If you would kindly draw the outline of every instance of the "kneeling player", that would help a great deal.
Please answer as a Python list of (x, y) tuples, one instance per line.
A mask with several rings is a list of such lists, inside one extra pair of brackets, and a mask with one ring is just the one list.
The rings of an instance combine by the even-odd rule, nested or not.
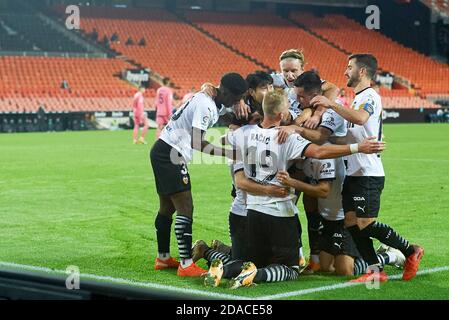
[[(351, 235), (344, 226), (344, 214), (342, 206), (342, 198), (341, 194), (345, 173), (344, 163), (342, 158), (321, 160), (309, 158), (303, 162), (303, 172), (307, 179), (311, 183), (307, 183), (293, 179), (284, 171), (278, 172), (277, 179), (286, 186), (292, 187), (303, 192), (307, 195), (318, 199), (318, 210), (321, 217), (323, 228), (318, 241), (320, 264), (314, 271), (333, 272), (340, 276), (359, 275), (365, 273), (368, 266), (366, 262), (361, 259)], [(390, 264), (399, 265), (404, 263), (405, 258), (401, 252), (390, 247), (389, 249), (377, 254), (380, 265)]]

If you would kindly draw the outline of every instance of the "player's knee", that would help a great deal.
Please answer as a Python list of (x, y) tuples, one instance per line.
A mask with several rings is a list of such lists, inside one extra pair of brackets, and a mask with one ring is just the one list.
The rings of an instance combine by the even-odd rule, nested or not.
[(357, 219), (357, 224), (360, 230), (362, 230), (376, 220), (373, 218), (364, 218), (360, 219), (361, 218)]
[(332, 265), (334, 264), (328, 264), (326, 265), (320, 264), (320, 271), (322, 272), (329, 273), (333, 273), (335, 270), (334, 266)]
[(349, 276), (353, 275), (353, 266), (341, 265), (336, 265), (335, 267), (335, 271), (336, 275), (341, 276)]
[(178, 213), (191, 218), (193, 215), (193, 205), (192, 205), (188, 203), (185, 203), (178, 207), (176, 210)]
[(159, 214), (160, 214), (169, 218), (173, 218), (172, 217), (175, 211), (173, 208), (165, 207), (161, 207), (159, 210)]

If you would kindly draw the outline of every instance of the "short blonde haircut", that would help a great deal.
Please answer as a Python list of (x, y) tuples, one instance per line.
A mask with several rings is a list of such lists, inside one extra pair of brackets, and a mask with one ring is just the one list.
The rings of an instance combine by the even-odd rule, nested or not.
[(265, 94), (262, 105), (264, 115), (270, 118), (274, 118), (279, 114), (284, 112), (287, 108), (288, 104), (288, 100), (286, 92), (282, 89), (278, 89)]
[(302, 50), (298, 49), (289, 49), (285, 51), (280, 55), (279, 60), (280, 62), (286, 59), (293, 58), (291, 59), (296, 59), (300, 60), (301, 66), (304, 67), (305, 63), (305, 58)]

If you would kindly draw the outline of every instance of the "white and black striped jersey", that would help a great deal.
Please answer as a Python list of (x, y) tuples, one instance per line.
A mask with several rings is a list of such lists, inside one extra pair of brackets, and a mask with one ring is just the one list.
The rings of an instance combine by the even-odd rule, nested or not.
[(187, 162), (191, 161), (193, 155), (193, 151), (191, 142), (192, 134), (192, 128), (194, 127), (204, 131), (213, 126), (218, 120), (219, 116), (226, 113), (226, 108), (221, 104), (219, 113), (218, 108), (213, 99), (209, 96), (202, 92), (199, 92), (181, 106), (175, 114), (171, 118), (169, 122), (161, 132), (160, 138), (179, 152)]
[(318, 198), (318, 210), (323, 217), (328, 220), (335, 221), (344, 219), (344, 212), (342, 206), (342, 194), (341, 196), (343, 182), (345, 177), (345, 166), (342, 158), (332, 159), (320, 159), (307, 158), (304, 162), (302, 168), (305, 175), (310, 183), (315, 185), (324, 180), (330, 182), (331, 189), (327, 198)]
[[(357, 93), (352, 104), (352, 109), (357, 110), (361, 110), (362, 109), (369, 113), (369, 120), (363, 125), (359, 125), (348, 122), (348, 141), (362, 142), (366, 138), (370, 136), (376, 136), (380, 142), (382, 139), (382, 107), (381, 98), (377, 92), (372, 88), (369, 87)], [(377, 154), (371, 154), (357, 153), (347, 157), (348, 164), (347, 169), (347, 176), (385, 176), (384, 171), (380, 156)]]
[[(295, 159), (301, 159), (310, 142), (297, 134), (290, 135), (285, 143), (279, 145), (276, 140), (277, 136), (277, 129), (273, 127), (269, 128), (263, 128), (259, 125), (247, 125), (235, 131), (228, 133), (228, 141), (237, 151), (242, 158), (245, 174), (248, 177), (259, 183), (282, 186), (275, 176), (279, 170), (286, 170), (291, 161)], [(297, 208), (292, 200), (296, 198), (293, 189), (290, 195), (284, 198), (278, 198), (276, 197), (247, 195), (247, 208), (268, 214), (281, 217), (292, 216), (298, 212)]]

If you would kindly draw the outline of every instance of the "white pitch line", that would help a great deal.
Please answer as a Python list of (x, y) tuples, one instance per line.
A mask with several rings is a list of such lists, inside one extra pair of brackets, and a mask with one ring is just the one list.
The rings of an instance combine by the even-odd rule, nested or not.
[[(300, 290), (296, 291), (283, 293), (272, 295), (257, 297), (257, 299), (264, 300), (269, 300), (285, 298), (295, 296), (299, 296), (317, 292), (327, 291), (354, 286), (360, 285), (364, 285), (366, 283), (354, 283), (346, 282), (343, 283), (332, 285), (313, 288)], [(445, 266), (441, 267), (437, 267), (435, 268), (422, 270), (417, 273), (419, 275), (427, 274), (445, 271), (449, 271), (449, 266)], [(397, 275), (389, 276), (389, 279), (402, 279), (402, 273)]]
[[(172, 286), (153, 283), (147, 282), (140, 282), (132, 280), (120, 278), (116, 278), (108, 276), (102, 276), (91, 274), (84, 274), (80, 273), (80, 278), (86, 278), (90, 279), (106, 281), (116, 283), (148, 288), (165, 290), (180, 293), (192, 294), (201, 296), (206, 297), (238, 300), (255, 299), (236, 295), (215, 293), (216, 292), (210, 292), (193, 289), (189, 289)], [(40, 271), (48, 273), (54, 273), (67, 274), (66, 271), (62, 270), (51, 269), (51, 268), (20, 264), (8, 262), (0, 262), (0, 266), (5, 266), (9, 267), (35, 271)]]
[[(102, 276), (90, 274), (80, 274), (80, 277), (107, 281), (119, 284), (123, 284), (141, 287), (160, 289), (169, 291), (186, 293), (209, 297), (218, 298), (238, 300), (246, 300), (250, 299), (261, 300), (269, 300), (285, 298), (295, 296), (299, 296), (317, 292), (328, 291), (359, 285), (364, 285), (364, 283), (354, 283), (346, 282), (338, 284), (300, 290), (296, 291), (264, 296), (246, 297), (228, 294), (223, 294), (192, 289), (181, 288), (177, 287), (146, 282), (140, 282), (132, 280), (112, 277), (108, 276)], [(0, 261), (0, 265), (28, 270), (39, 271), (50, 273), (57, 273), (66, 274), (66, 271), (62, 270), (51, 269), (51, 268), (20, 264)], [(443, 266), (430, 269), (426, 269), (418, 271), (418, 275), (428, 274), (445, 271), (449, 271), (449, 266)], [(389, 279), (400, 279), (403, 275), (399, 274), (397, 275), (389, 276)]]

